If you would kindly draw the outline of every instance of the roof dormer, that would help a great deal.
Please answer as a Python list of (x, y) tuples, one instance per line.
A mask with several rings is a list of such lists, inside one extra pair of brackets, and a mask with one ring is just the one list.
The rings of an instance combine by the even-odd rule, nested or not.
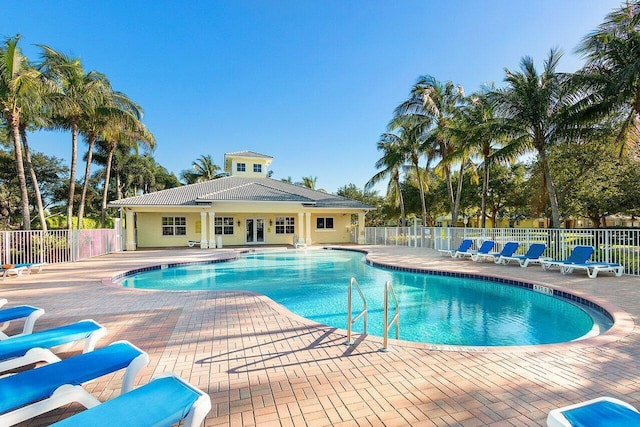
[(267, 177), (268, 168), (272, 161), (273, 157), (250, 151), (242, 151), (240, 152), (226, 153), (224, 157), (224, 169), (230, 176), (249, 177)]

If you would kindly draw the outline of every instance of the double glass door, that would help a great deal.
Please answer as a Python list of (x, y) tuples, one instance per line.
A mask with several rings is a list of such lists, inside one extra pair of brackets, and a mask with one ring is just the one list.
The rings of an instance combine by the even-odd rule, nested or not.
[(245, 240), (245, 244), (260, 244), (265, 242), (264, 225), (265, 221), (264, 218), (247, 218), (245, 224), (246, 233)]

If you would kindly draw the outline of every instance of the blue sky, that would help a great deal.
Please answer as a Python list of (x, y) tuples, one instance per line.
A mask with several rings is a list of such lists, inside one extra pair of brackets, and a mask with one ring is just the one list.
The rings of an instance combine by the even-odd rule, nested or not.
[[(115, 90), (123, 91), (145, 109), (144, 121), (157, 139), (155, 159), (177, 175), (201, 155), (210, 154), (216, 163), (222, 166), (224, 152), (251, 150), (273, 156), (273, 178), (317, 176), (317, 187), (333, 192), (351, 182), (361, 188), (376, 171), (374, 165), (380, 154), (375, 147), (395, 108), (406, 96), (419, 75), (428, 74), (463, 85), (468, 95), (489, 81), (501, 86), (505, 68), (516, 69), (522, 56), (530, 55), (540, 67), (550, 48), (558, 46), (566, 52), (559, 69), (574, 72), (583, 62), (573, 51), (580, 40), (600, 23), (608, 12), (622, 3), (608, 0), (545, 0), (353, 1), (339, 0), (244, 1), (236, 0), (206, 1), (21, 1), (16, 12), (3, 22), (1, 35), (6, 37), (21, 33), (21, 48), (30, 59), (39, 60), (38, 43), (80, 58), (86, 70), (105, 72)], [(70, 156), (70, 134), (59, 132), (40, 132), (29, 137), (33, 149), (68, 160)]]

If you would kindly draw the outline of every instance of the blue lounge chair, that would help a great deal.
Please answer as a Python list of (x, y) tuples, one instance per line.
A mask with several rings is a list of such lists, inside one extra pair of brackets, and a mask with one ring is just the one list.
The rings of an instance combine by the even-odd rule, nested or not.
[(32, 333), (36, 320), (44, 314), (44, 310), (39, 308), (25, 305), (13, 307), (0, 310), (0, 340), (8, 338), (8, 335), (3, 332), (9, 327), (11, 321), (22, 319), (25, 319), (22, 333), (18, 335), (24, 335)]
[(594, 427), (617, 426), (636, 426), (640, 425), (640, 414), (636, 408), (629, 404), (620, 400), (609, 397), (602, 397), (561, 408), (555, 409), (550, 412), (547, 418), (547, 425), (550, 427), (565, 427), (588, 426)]
[(548, 270), (552, 267), (556, 266), (560, 268), (567, 266), (578, 264), (583, 264), (587, 262), (587, 261), (594, 252), (594, 248), (590, 246), (576, 246), (572, 251), (569, 257), (565, 260), (543, 260), (541, 263), (543, 270)]
[(458, 252), (464, 252), (469, 251), (473, 243), (474, 242), (470, 239), (464, 239), (461, 243), (457, 249), (451, 250), (440, 249), (439, 252), (443, 255), (448, 255), (452, 257)]
[(30, 275), (33, 271), (34, 272), (38, 273), (42, 271), (42, 269), (46, 263), (42, 262), (44, 263), (23, 263), (15, 264), (15, 268), (23, 267), (27, 269), (26, 273)]
[(22, 276), (22, 274), (28, 271), (29, 270), (25, 267), (19, 267), (12, 265), (9, 266), (7, 265), (3, 266), (2, 265), (1, 272), (2, 270), (2, 275), (0, 280), (3, 280), (9, 276), (9, 275)]
[(517, 261), (522, 268), (526, 267), (530, 264), (538, 264), (547, 259), (542, 256), (546, 249), (546, 245), (541, 243), (532, 243), (529, 247), (526, 253), (522, 255), (501, 256), (493, 261), (497, 264), (502, 264), (506, 265), (513, 261)]
[(75, 387), (105, 375), (125, 369), (121, 392), (125, 393), (132, 389), (137, 374), (149, 361), (148, 354), (124, 340), (96, 350), (9, 376), (0, 379), (0, 425), (13, 425), (71, 403), (77, 402), (87, 407), (92, 407), (100, 403), (90, 393)]
[(0, 341), (0, 372), (6, 371), (38, 362), (52, 363), (61, 360), (50, 349), (54, 347), (71, 345), (78, 341), (85, 340), (83, 353), (93, 350), (97, 341), (106, 334), (106, 329), (92, 320), (85, 320), (56, 328), (8, 338)]
[(56, 423), (50, 426), (63, 427), (90, 426), (97, 427), (101, 426), (108, 427), (169, 426), (183, 420), (183, 426), (190, 427), (198, 427), (211, 409), (211, 402), (208, 395), (175, 376), (165, 376), (151, 381), (145, 385)]
[(478, 253), (476, 259), (473, 261), (483, 261), (486, 259), (488, 259), (495, 262), (496, 259), (502, 256), (508, 257), (513, 255), (519, 247), (519, 242), (507, 242), (503, 247), (502, 252), (489, 252), (488, 254), (484, 254)]
[(599, 272), (610, 272), (614, 273), (616, 277), (621, 277), (624, 273), (624, 266), (618, 263), (590, 262), (586, 262), (582, 264), (577, 264), (561, 265), (560, 270), (562, 274), (567, 274), (571, 273), (575, 270), (586, 270), (589, 278), (596, 278)]
[(462, 251), (458, 251), (452, 256), (455, 258), (464, 258), (468, 256), (473, 260), (477, 260), (479, 256), (484, 255), (488, 255), (494, 247), (495, 243), (496, 242), (488, 240), (484, 241), (477, 251), (473, 250)]

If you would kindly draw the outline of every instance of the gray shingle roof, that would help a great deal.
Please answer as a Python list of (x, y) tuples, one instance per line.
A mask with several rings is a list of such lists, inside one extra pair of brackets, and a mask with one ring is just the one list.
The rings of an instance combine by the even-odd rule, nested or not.
[(225, 159), (227, 156), (236, 157), (249, 157), (273, 159), (273, 158), (274, 157), (263, 154), (251, 151), (241, 151), (237, 152), (225, 153)]
[(320, 208), (373, 209), (373, 207), (357, 201), (296, 185), (268, 178), (250, 178), (229, 176), (200, 183), (192, 184), (119, 200), (113, 201), (109, 205), (113, 207), (158, 206), (193, 206), (218, 202), (233, 201), (295, 202)]

